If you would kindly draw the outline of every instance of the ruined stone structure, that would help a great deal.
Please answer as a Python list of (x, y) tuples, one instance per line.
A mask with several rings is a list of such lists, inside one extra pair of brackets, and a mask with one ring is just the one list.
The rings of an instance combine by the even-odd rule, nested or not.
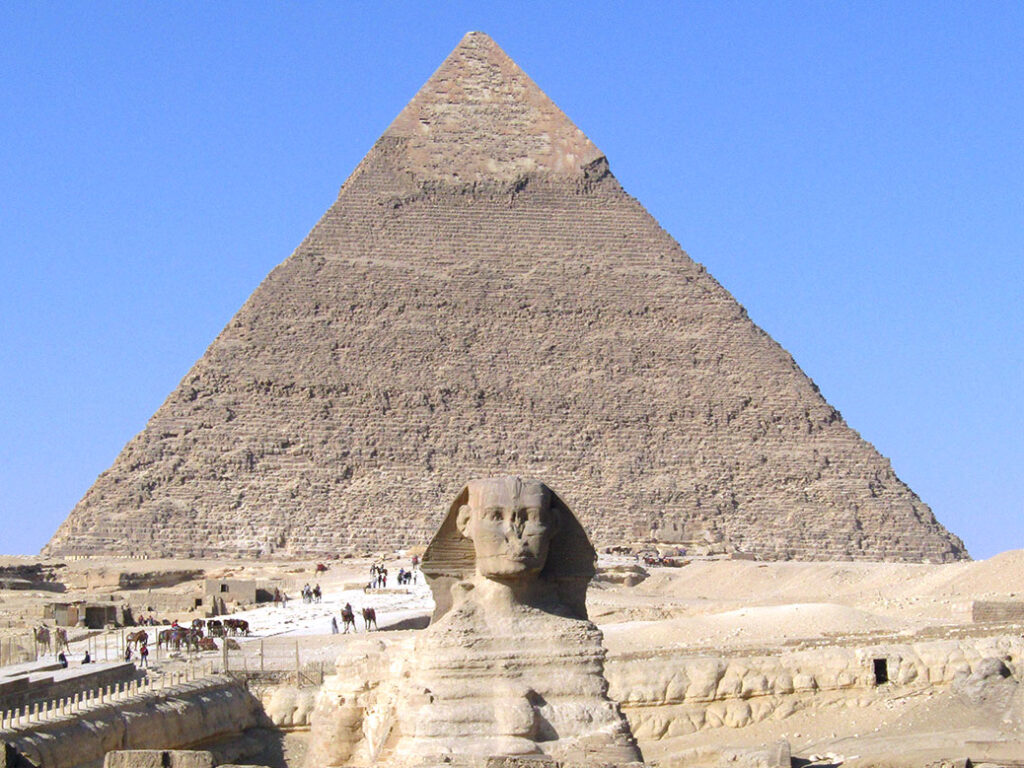
[[(128, 699), (103, 703), (88, 710), (0, 731), (0, 748), (6, 743), (33, 765), (43, 768), (101, 768), (105, 755), (115, 750), (160, 750), (190, 748), (200, 744), (220, 755), (222, 763), (260, 750), (269, 722), (259, 703), (239, 680), (220, 675), (159, 689), (136, 693)], [(122, 766), (127, 763), (114, 761), (110, 764)]]
[(458, 489), (455, 478), (510, 473), (543, 476), (562, 489), (598, 546), (634, 541), (703, 539), (768, 558), (851, 558), (943, 561), (967, 556), (962, 544), (895, 475), (889, 462), (850, 429), (784, 349), (752, 323), (741, 306), (617, 183), (604, 156), (488, 37), (469, 33), (381, 137), (342, 187), (339, 197), (294, 253), (268, 276), (147, 424), (85, 495), (46, 547), (46, 554), (324, 554), (374, 551), (425, 542), (438, 523), (437, 512)]

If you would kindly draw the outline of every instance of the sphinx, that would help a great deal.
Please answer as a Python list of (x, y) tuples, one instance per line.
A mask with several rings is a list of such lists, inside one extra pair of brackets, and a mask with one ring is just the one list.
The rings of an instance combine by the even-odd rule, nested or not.
[[(504, 755), (545, 755), (574, 762), (627, 763), (642, 759), (619, 705), (609, 698), (603, 668), (605, 653), (599, 629), (586, 618), (586, 588), (594, 572), (595, 552), (578, 520), (555, 493), (540, 481), (512, 477), (471, 480), (459, 494), (424, 554), (421, 567), (434, 595), (435, 607), (430, 626), (419, 633), (406, 649), (385, 660), (362, 648), (353, 659), (338, 659), (339, 676), (372, 667), (377, 679), (341, 691), (337, 684), (314, 713), (310, 758), (320, 765), (356, 765), (380, 762), (411, 764)], [(341, 718), (330, 702), (348, 702)]]

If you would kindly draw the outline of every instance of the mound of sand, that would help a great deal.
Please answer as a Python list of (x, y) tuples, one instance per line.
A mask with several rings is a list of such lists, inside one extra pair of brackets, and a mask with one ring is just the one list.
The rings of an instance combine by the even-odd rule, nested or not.
[(773, 644), (832, 635), (841, 635), (900, 630), (906, 627), (906, 622), (846, 606), (829, 603), (798, 603), (785, 605), (752, 607), (715, 614), (683, 617), (660, 621), (628, 621), (602, 627), (609, 650), (623, 652), (647, 649), (679, 647), (721, 647)]

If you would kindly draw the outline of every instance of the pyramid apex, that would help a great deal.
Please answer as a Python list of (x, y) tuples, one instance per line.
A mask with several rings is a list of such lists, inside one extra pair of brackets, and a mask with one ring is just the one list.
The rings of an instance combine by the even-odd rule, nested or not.
[(604, 155), (529, 77), (487, 34), (477, 31), (469, 31), (383, 134), (401, 151), (400, 164), (419, 182), (444, 182), (458, 184), (493, 181), (508, 182), (530, 175), (583, 178), (591, 166)]

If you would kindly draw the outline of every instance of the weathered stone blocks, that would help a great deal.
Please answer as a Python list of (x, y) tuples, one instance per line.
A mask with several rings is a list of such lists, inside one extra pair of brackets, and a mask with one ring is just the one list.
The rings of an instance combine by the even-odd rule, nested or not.
[(889, 462), (848, 426), (784, 349), (750, 321), (744, 310), (614, 179), (602, 154), (488, 38), (468, 35), (363, 159), (330, 208), (293, 254), (267, 277), (139, 433), (78, 503), (44, 550), (49, 554), (312, 555), (389, 550), (426, 542), (465, 475), (540, 475), (564, 491), (597, 545), (694, 539), (705, 552), (743, 551), (765, 558), (951, 560), (967, 556), (962, 543), (937, 522), (926, 505), (897, 478)]

